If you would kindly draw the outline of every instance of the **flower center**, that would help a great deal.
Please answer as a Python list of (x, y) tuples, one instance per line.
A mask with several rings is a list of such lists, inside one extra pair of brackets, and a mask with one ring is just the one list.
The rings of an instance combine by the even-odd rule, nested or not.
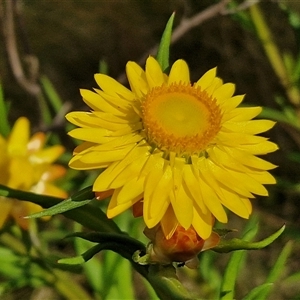
[(222, 113), (215, 99), (209, 96), (207, 92), (202, 91), (200, 87), (188, 85), (180, 83), (175, 83), (168, 86), (164, 85), (152, 89), (145, 97), (142, 103), (142, 117), (145, 131), (149, 141), (162, 150), (171, 151), (181, 154), (190, 154), (199, 153), (204, 150), (217, 134), (220, 128)]

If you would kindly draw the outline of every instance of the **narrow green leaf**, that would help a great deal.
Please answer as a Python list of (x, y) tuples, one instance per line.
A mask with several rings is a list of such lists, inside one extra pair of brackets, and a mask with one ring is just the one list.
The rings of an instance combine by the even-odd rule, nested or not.
[(65, 258), (58, 260), (58, 263), (63, 264), (75, 265), (82, 264), (86, 262), (92, 258), (95, 255), (105, 248), (105, 245), (103, 245), (97, 244), (82, 254), (78, 256), (69, 258)]
[(169, 50), (171, 42), (172, 30), (175, 13), (173, 13), (169, 19), (166, 26), (162, 36), (158, 50), (157, 57), (156, 57), (163, 71), (167, 70), (169, 66)]
[[(231, 255), (231, 257), (227, 265), (223, 279), (223, 280), (220, 292), (220, 300), (233, 300), (234, 298), (234, 291), (236, 280), (237, 277), (242, 264), (242, 261), (247, 253), (244, 251), (237, 251)], [(256, 223), (256, 226), (254, 226), (248, 231), (244, 234), (243, 239), (245, 240), (239, 240), (245, 242), (249, 240), (253, 239), (257, 232), (258, 225)]]
[[(92, 230), (99, 231), (115, 233), (120, 233), (121, 231), (114, 221), (110, 219), (108, 219), (104, 212), (96, 205), (98, 202), (91, 201), (91, 202), (82, 207), (73, 209), (74, 210), (66, 211), (63, 214), (67, 217)], [(61, 202), (64, 199), (49, 196), (41, 195), (29, 192), (26, 192), (9, 188), (0, 184), (0, 195), (8, 198), (17, 199), (23, 201), (28, 201), (40, 205), (44, 208), (48, 208)], [(75, 198), (75, 200), (80, 201), (80, 199)], [(83, 194), (80, 194), (82, 197), (83, 199)], [(77, 197), (81, 198), (80, 196)]]
[(47, 97), (47, 101), (48, 99), (50, 103), (56, 114), (57, 113), (60, 111), (60, 110), (63, 104), (63, 103), (60, 97), (56, 91), (53, 85), (49, 79), (49, 78), (45, 76), (41, 76), (40, 80), (42, 85), (42, 87)]
[(268, 290), (274, 285), (271, 283), (265, 283), (263, 284), (258, 286), (251, 290), (243, 299), (244, 300), (254, 300), (261, 299), (259, 295), (266, 290)]
[[(286, 262), (292, 250), (292, 241), (289, 241), (285, 246), (281, 252), (276, 262), (270, 272), (266, 281), (266, 283), (275, 283), (283, 272), (285, 265)], [(258, 298), (261, 299), (267, 299), (268, 296), (271, 291), (271, 286), (269, 289), (265, 289), (261, 291)]]
[(0, 84), (0, 123), (0, 135), (4, 136), (2, 137), (6, 137), (8, 136), (10, 132), (10, 128), (8, 120), (8, 114), (4, 97), (3, 89), (1, 83)]
[(285, 279), (284, 278), (284, 283), (288, 283), (287, 284), (298, 282), (296, 283), (300, 282), (300, 272), (296, 272), (298, 273), (295, 273), (291, 275)]
[(281, 235), (285, 229), (285, 225), (283, 225), (279, 230), (270, 236), (263, 240), (258, 242), (251, 242), (241, 239), (233, 238), (235, 239), (227, 240), (221, 240), (219, 244), (215, 247), (211, 250), (213, 250), (220, 253), (227, 253), (232, 251), (241, 250), (254, 250), (261, 249), (269, 245)]
[(92, 187), (88, 187), (71, 196), (69, 199), (61, 201), (61, 202), (45, 210), (30, 215), (24, 218), (38, 218), (46, 216), (51, 216), (65, 212), (85, 205), (94, 199), (94, 194), (92, 190)]
[(47, 209), (44, 210), (30, 215), (23, 218), (29, 219), (36, 218), (38, 218), (47, 216), (51, 216), (55, 215), (60, 214), (73, 209), (78, 208), (87, 204), (92, 200), (90, 199), (82, 201), (73, 201), (70, 199), (67, 200), (64, 200), (56, 205)]

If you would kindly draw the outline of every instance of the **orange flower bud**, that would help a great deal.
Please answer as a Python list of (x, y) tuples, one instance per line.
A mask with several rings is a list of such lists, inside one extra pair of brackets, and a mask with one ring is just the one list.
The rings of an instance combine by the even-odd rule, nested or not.
[[(166, 239), (162, 230), (160, 226), (155, 227), (151, 229), (145, 227), (144, 233), (151, 241), (153, 245), (148, 248), (151, 262), (158, 262), (163, 264), (167, 264), (173, 262), (180, 262), (197, 261), (197, 255), (202, 251), (213, 247), (217, 245), (219, 241), (219, 236), (213, 232), (210, 238), (204, 241), (196, 232), (192, 226), (186, 230), (181, 226), (179, 225), (170, 239)], [(194, 267), (197, 265), (193, 264), (189, 267)], [(208, 248), (205, 244), (209, 244)]]

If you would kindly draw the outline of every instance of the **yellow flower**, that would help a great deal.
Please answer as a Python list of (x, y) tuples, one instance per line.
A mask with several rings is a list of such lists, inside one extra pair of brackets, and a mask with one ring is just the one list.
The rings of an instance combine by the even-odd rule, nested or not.
[(72, 137), (85, 141), (74, 150), (74, 156), (69, 163), (70, 167), (81, 170), (105, 168), (93, 184), (94, 192), (114, 191), (108, 207), (107, 214), (110, 219), (143, 200), (143, 217), (147, 227), (152, 228), (160, 223), (166, 237), (170, 238), (179, 224), (185, 229), (193, 227), (201, 238), (207, 239), (211, 234), (215, 218), (222, 223), (228, 222), (225, 207), (243, 218), (248, 218), (252, 209), (249, 198), (254, 198), (254, 194), (267, 196), (268, 192), (262, 184), (275, 184), (275, 179), (267, 171), (276, 166), (255, 156), (275, 151), (278, 147), (267, 139), (256, 135), (273, 127), (274, 122), (267, 120), (250, 120), (261, 112), (261, 107), (236, 107), (243, 101), (244, 95), (233, 96), (236, 86), (231, 83), (225, 83), (216, 76), (216, 68), (209, 70), (194, 84), (190, 83), (189, 69), (185, 61), (179, 59), (172, 65), (169, 75), (164, 74), (159, 64), (153, 57), (149, 57), (146, 62), (145, 71), (134, 62), (128, 62), (126, 69), (131, 90), (129, 90), (107, 75), (96, 74), (95, 79), (100, 88), (94, 91), (81, 90), (82, 99), (91, 107), (92, 112), (71, 112), (66, 117), (72, 123), (80, 127), (73, 130), (69, 133)]
[[(52, 164), (64, 151), (63, 147), (59, 145), (43, 149), (45, 141), (45, 134), (41, 132), (36, 133), (30, 139), (30, 125), (28, 119), (21, 117), (16, 122), (7, 141), (0, 135), (0, 184), (7, 186), (11, 188), (26, 191), (30, 191), (35, 193), (65, 198), (67, 196), (66, 192), (53, 185), (52, 181), (63, 176), (66, 171), (64, 167)], [(10, 215), (22, 228), (27, 229), (29, 224), (28, 220), (21, 217), (40, 211), (42, 208), (38, 205), (28, 202), (0, 197), (0, 204), (1, 208), (0, 215), (0, 229)]]

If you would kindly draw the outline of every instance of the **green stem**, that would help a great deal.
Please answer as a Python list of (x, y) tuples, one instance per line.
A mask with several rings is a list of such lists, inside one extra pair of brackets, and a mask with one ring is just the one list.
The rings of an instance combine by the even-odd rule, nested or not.
[(296, 106), (300, 104), (300, 93), (297, 87), (293, 83), (290, 78), (285, 66), (282, 56), (277, 46), (274, 41), (272, 34), (265, 20), (261, 10), (257, 4), (250, 7), (250, 12), (252, 20), (256, 28), (259, 37), (261, 41), (267, 56), (276, 74), (279, 78), (282, 84), (285, 88), (290, 101)]

